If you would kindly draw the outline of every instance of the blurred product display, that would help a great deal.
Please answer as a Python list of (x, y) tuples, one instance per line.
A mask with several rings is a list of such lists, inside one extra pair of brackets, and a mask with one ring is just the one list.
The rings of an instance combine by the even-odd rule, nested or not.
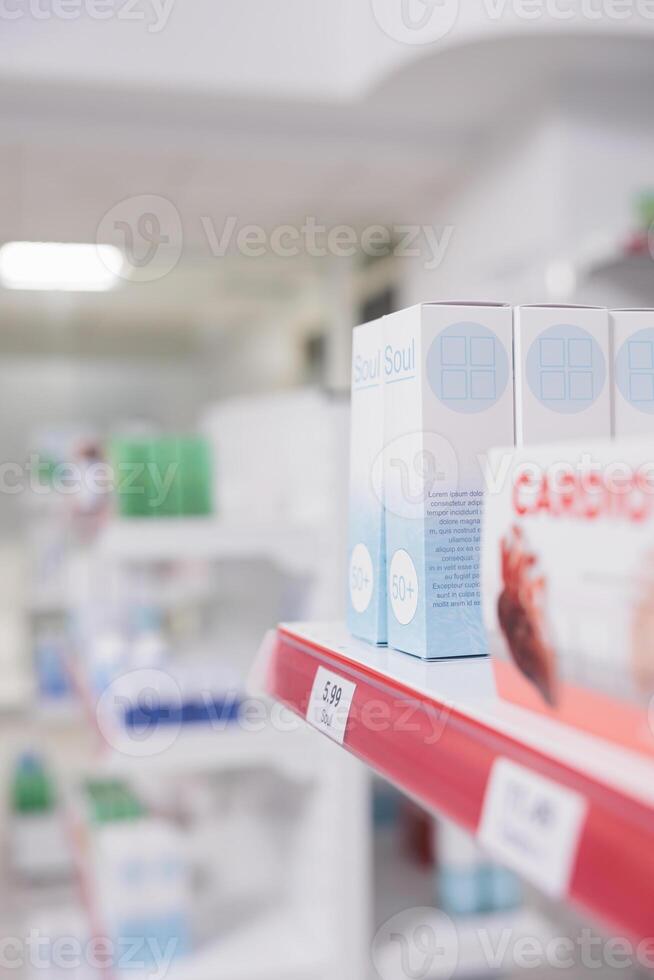
[(71, 855), (65, 832), (62, 814), (53, 779), (42, 758), (35, 754), (25, 752), (16, 760), (11, 783), (11, 820), (10, 824), (11, 864), (13, 872), (20, 878), (39, 881), (46, 881), (68, 876), (71, 871)]
[[(252, 420), (273, 460), (278, 499), (293, 500), (287, 516), (298, 515), (297, 533), (284, 534), (276, 507), (258, 508), (260, 459), (236, 449), (246, 434), (230, 402), (206, 414), (206, 435), (197, 439), (122, 438), (106, 442), (95, 435), (95, 465), (130, 466), (153, 477), (140, 496), (147, 501), (148, 515), (123, 507), (113, 488), (99, 506), (71, 507), (57, 483), (79, 457), (78, 427), (38, 436), (50, 462), (39, 464), (42, 494), (32, 489), (25, 508), (31, 572), (26, 613), (33, 644), (33, 688), (38, 724), (48, 726), (52, 772), (38, 754), (21, 755), (15, 767), (10, 841), (16, 877), (30, 884), (25, 922), (36, 922), (49, 946), (67, 934), (109, 939), (111, 974), (209, 971), (239, 963), (251, 942), (279, 961), (279, 977), (296, 967), (304, 977), (342, 959), (321, 940), (287, 948), (296, 915), (318, 937), (321, 928), (303, 908), (309, 875), (330, 879), (344, 824), (365, 833), (367, 776), (278, 722), (276, 731), (269, 705), (246, 694), (247, 673), (262, 630), (279, 616), (310, 613), (314, 602), (338, 606), (340, 536), (323, 542), (320, 517), (328, 506), (334, 527), (340, 524), (344, 497), (336, 492), (347, 407), (310, 391), (252, 403)], [(351, 935), (346, 956), (362, 959), (367, 888), (364, 876), (324, 912), (331, 926)], [(322, 541), (322, 566), (307, 576), (307, 539)], [(212, 459), (212, 444), (237, 453), (224, 475)], [(330, 794), (341, 784), (349, 802), (335, 815)], [(149, 506), (172, 487), (175, 507)], [(316, 456), (308, 474), (299, 460), (309, 445)], [(216, 520), (213, 495), (225, 492), (226, 505)], [(243, 536), (240, 528), (256, 512), (255, 533)], [(66, 884), (66, 910), (52, 886)], [(84, 980), (104, 971), (80, 968)], [(179, 513), (182, 500), (202, 501)], [(221, 480), (214, 491), (213, 465)], [(329, 886), (339, 895), (346, 882)], [(47, 969), (58, 974), (54, 955)]]
[(157, 956), (164, 952), (169, 961), (188, 954), (191, 943), (191, 925), (189, 917), (190, 873), (185, 855), (184, 836), (172, 823), (153, 817), (127, 786), (118, 782), (93, 781), (84, 786), (81, 804), (87, 811), (84, 821), (86, 836), (81, 845), (83, 852), (78, 858), (83, 864), (90, 894), (89, 903), (99, 920), (100, 934), (109, 938), (124, 960), (129, 965), (130, 940), (134, 950), (138, 949), (140, 970), (152, 969)]
[(439, 906), (448, 914), (458, 916), (509, 911), (519, 906), (521, 901), (521, 888), (518, 880), (513, 873), (488, 858), (475, 842), (473, 837), (450, 822), (444, 821), (436, 825), (438, 862), (437, 879), (437, 891)]

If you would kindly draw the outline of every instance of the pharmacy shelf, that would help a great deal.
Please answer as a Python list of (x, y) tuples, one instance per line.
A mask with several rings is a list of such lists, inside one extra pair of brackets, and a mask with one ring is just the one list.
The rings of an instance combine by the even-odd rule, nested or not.
[(545, 296), (551, 302), (587, 302), (601, 304), (605, 301), (620, 306), (650, 306), (654, 301), (654, 263), (651, 249), (654, 249), (654, 236), (648, 236), (646, 232), (630, 231), (623, 228), (598, 231), (578, 242), (571, 248), (564, 252), (532, 255), (520, 266), (511, 265), (496, 271), (496, 284), (503, 289), (519, 290), (523, 302), (528, 302), (535, 295)]
[(128, 778), (137, 777), (143, 772), (174, 778), (177, 774), (202, 773), (210, 774), (270, 771), (291, 783), (307, 786), (315, 782), (316, 775), (311, 758), (313, 743), (305, 728), (290, 729), (288, 724), (280, 731), (273, 721), (242, 727), (233, 722), (225, 728), (207, 723), (183, 726), (175, 731), (162, 730), (131, 738), (128, 731), (118, 729), (109, 735), (90, 725), (87, 714), (76, 704), (63, 713), (15, 712), (0, 718), (2, 736), (7, 744), (23, 745), (26, 739), (47, 745), (48, 760), (65, 779), (72, 773), (79, 777), (90, 776)]
[(208, 518), (163, 518), (135, 519), (112, 520), (98, 536), (98, 549), (103, 556), (130, 562), (159, 562), (183, 560), (208, 560), (219, 561), (247, 559), (265, 559), (290, 572), (305, 572), (312, 567), (312, 559), (315, 555), (315, 534), (311, 529), (279, 526), (248, 524), (231, 524)]
[(589, 241), (586, 248), (579, 251), (573, 260), (572, 265), (576, 282), (581, 285), (594, 280), (600, 280), (616, 287), (626, 296), (632, 296), (643, 305), (651, 304), (654, 293), (654, 264), (652, 250), (654, 242), (646, 232), (637, 232), (629, 234), (619, 234), (600, 236)]
[[(501, 701), (495, 693), (490, 660), (479, 658), (425, 662), (385, 648), (375, 648), (351, 638), (342, 624), (283, 624), (262, 645), (257, 672), (267, 692), (301, 716), (313, 715), (313, 690), (319, 668), (328, 671), (320, 679), (355, 684), (342, 735), (343, 746), (412, 797), (478, 836), (493, 852), (543, 891), (565, 900), (612, 929), (637, 940), (651, 936), (654, 928), (654, 762)], [(335, 724), (331, 738), (341, 739)]]
[(268, 713), (266, 702), (252, 703), (253, 711), (244, 706), (241, 717), (228, 722), (213, 721), (173, 725), (159, 724), (147, 731), (127, 729), (113, 710), (98, 709), (98, 703), (89, 686), (85, 674), (73, 658), (68, 658), (67, 669), (73, 681), (78, 701), (74, 722), (85, 735), (83, 742), (88, 751), (80, 756), (78, 768), (84, 771), (89, 768), (106, 776), (119, 776), (125, 778), (138, 773), (146, 766), (149, 773), (204, 772), (229, 772), (262, 769), (274, 770), (282, 777), (298, 783), (310, 783), (316, 774), (312, 772), (306, 731)]
[(310, 783), (314, 777), (304, 731), (278, 731), (269, 723), (255, 731), (242, 728), (235, 722), (219, 732), (209, 723), (181, 728), (175, 732), (163, 730), (152, 734), (145, 739), (138, 737), (130, 738), (128, 731), (115, 732), (110, 744), (104, 743), (95, 764), (101, 774), (128, 777), (141, 771), (145, 764), (149, 773), (204, 772), (236, 772), (261, 769), (272, 770), (282, 777), (297, 783)]
[(171, 980), (215, 980), (219, 976), (235, 980), (302, 980), (328, 974), (330, 965), (327, 958), (319, 956), (318, 943), (312, 942), (308, 936), (299, 934), (296, 917), (290, 909), (283, 909), (264, 916), (247, 925), (226, 933), (221, 939), (192, 955), (180, 960), (171, 967), (168, 975)]
[[(165, 971), (169, 980), (212, 980), (223, 976), (233, 980), (294, 980), (330, 975), (331, 971), (324, 942), (318, 929), (314, 938), (298, 929), (298, 911), (290, 905), (282, 903), (280, 907), (254, 917), (249, 921), (224, 931), (220, 938), (202, 945), (197, 950), (172, 962)], [(87, 914), (92, 936), (105, 937), (108, 933), (92, 882), (87, 850), (87, 833), (82, 815), (71, 806), (67, 814), (76, 880), (80, 901)], [(104, 980), (152, 980), (152, 970), (110, 968), (103, 971)]]

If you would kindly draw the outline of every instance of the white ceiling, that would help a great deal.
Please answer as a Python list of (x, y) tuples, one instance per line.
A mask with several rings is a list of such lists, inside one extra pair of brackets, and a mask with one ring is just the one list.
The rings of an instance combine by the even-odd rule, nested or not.
[(392, 42), (372, 21), (368, 0), (284, 0), (175, 0), (166, 29), (152, 35), (141, 25), (122, 21), (3, 21), (0, 37), (0, 240), (23, 239), (95, 241), (108, 239), (105, 215), (127, 198), (155, 195), (170, 203), (180, 216), (183, 240), (182, 260), (173, 273), (153, 283), (125, 284), (111, 296), (61, 299), (0, 293), (2, 318), (25, 327), (40, 320), (135, 325), (169, 330), (241, 325), (296, 303), (306, 291), (321, 289), (314, 265), (286, 260), (216, 259), (206, 235), (207, 222), (219, 235), (229, 215), (241, 225), (301, 224), (307, 214), (326, 224), (408, 223), (432, 220), (439, 203), (474, 164), (480, 145), (553, 100), (565, 100), (585, 86), (639, 84), (650, 93), (654, 66), (650, 37), (529, 36), (499, 35), (481, 43), (470, 28), (464, 43), (414, 49)]

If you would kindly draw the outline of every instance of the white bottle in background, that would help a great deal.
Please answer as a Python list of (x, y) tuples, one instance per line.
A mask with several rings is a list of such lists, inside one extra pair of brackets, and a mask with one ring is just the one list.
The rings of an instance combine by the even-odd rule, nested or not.
[(191, 943), (189, 873), (184, 837), (178, 829), (160, 818), (137, 817), (107, 822), (93, 829), (92, 877), (103, 926), (115, 943), (119, 954), (121, 949), (127, 954), (130, 938), (139, 937), (140, 944), (135, 956), (139, 964), (116, 962), (117, 971), (127, 967), (141, 966), (147, 970), (155, 963), (163, 961), (167, 963), (188, 953)]
[(484, 871), (483, 860), (480, 850), (472, 836), (449, 821), (443, 820), (436, 823), (438, 864), (438, 895), (440, 905), (447, 914), (456, 916), (471, 915), (483, 910), (485, 900), (484, 891)]
[(58, 804), (54, 783), (42, 759), (36, 753), (24, 752), (17, 761), (12, 778), (9, 828), (10, 850), (10, 861), (13, 872), (21, 879), (36, 882), (48, 882), (71, 878), (73, 869), (71, 851), (66, 833), (62, 814)]
[(444, 911), (451, 915), (458, 916), (493, 913), (513, 910), (519, 906), (522, 898), (521, 883), (514, 873), (487, 857), (481, 849), (473, 836), (449, 821), (444, 820), (434, 824), (437, 837), (435, 850), (438, 864), (437, 884), (439, 901)]

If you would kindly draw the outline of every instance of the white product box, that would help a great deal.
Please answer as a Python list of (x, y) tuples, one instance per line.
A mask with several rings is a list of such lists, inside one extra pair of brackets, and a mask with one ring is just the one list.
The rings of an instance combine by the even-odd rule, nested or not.
[(353, 335), (351, 400), (350, 472), (348, 574), (348, 626), (352, 634), (371, 643), (384, 644), (387, 638), (385, 543), (385, 512), (383, 494), (384, 399), (383, 352), (383, 320), (379, 319), (354, 328)]
[(147, 971), (155, 950), (147, 941), (158, 940), (176, 959), (189, 952), (191, 934), (189, 918), (190, 884), (189, 868), (183, 832), (163, 819), (152, 817), (139, 817), (138, 819), (109, 821), (94, 825), (90, 835), (89, 880), (93, 900), (106, 933), (119, 948), (136, 935), (144, 936), (143, 960)]
[(609, 318), (608, 309), (570, 306), (535, 305), (516, 307), (514, 318), (516, 438), (517, 445), (526, 445), (567, 438), (574, 439), (609, 437), (611, 429), (611, 412)]
[(654, 309), (616, 309), (611, 311), (613, 362), (613, 431), (615, 436), (650, 434), (654, 433)]
[(653, 755), (652, 705), (654, 690), (654, 449), (651, 438), (566, 442), (491, 453), (491, 468), (496, 469), (510, 459), (501, 491), (487, 496), (485, 504), (482, 562), (484, 612), (499, 694), (539, 713)]
[(384, 355), (386, 448), (385, 453), (386, 532), (388, 579), (388, 645), (426, 659), (433, 659), (486, 654), (487, 646), (481, 619), (479, 561), (485, 454), (491, 446), (513, 442), (512, 309), (504, 304), (422, 304), (385, 317)]

